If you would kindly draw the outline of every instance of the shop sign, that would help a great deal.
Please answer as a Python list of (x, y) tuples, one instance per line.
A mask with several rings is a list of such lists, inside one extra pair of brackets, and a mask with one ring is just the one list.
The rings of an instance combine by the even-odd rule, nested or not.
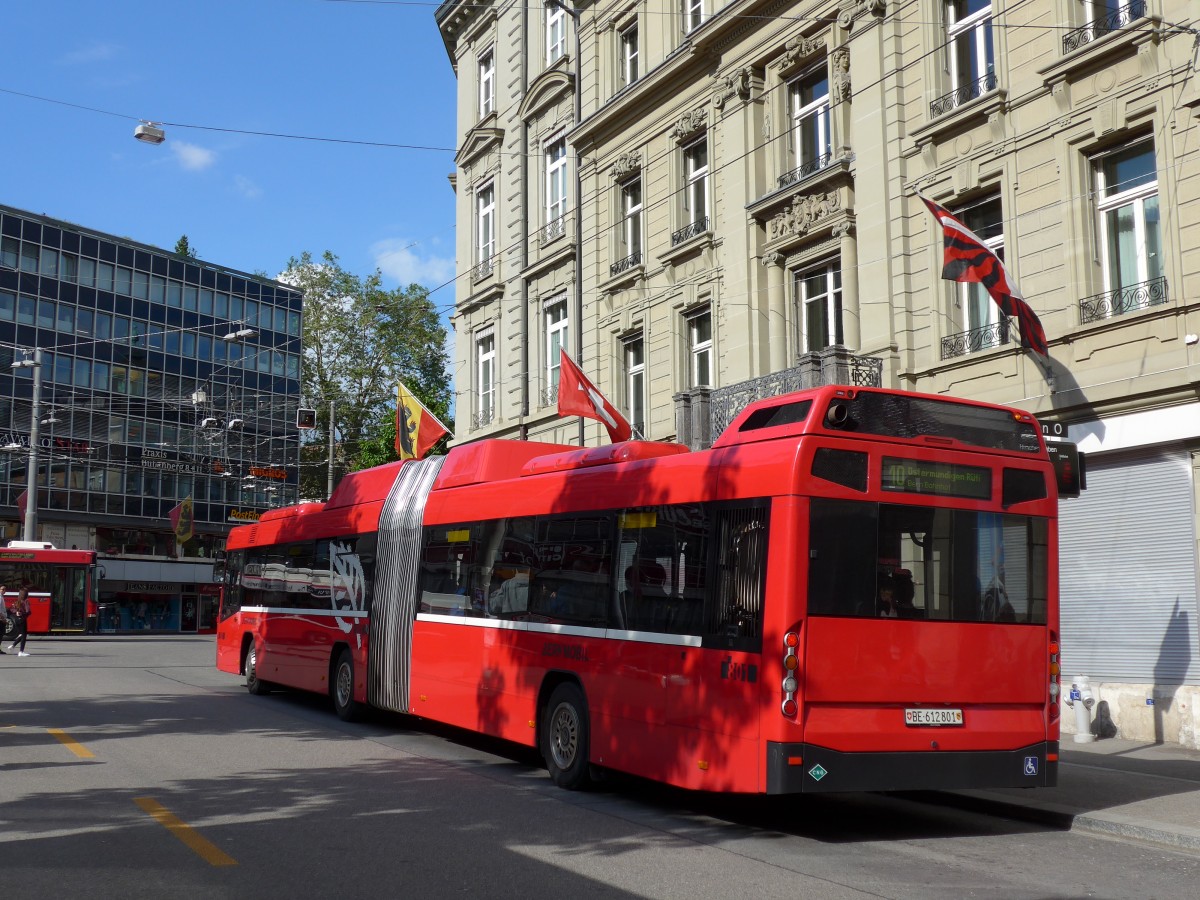
[(228, 522), (247, 523), (257, 522), (261, 516), (261, 512), (257, 510), (230, 509), (227, 519)]
[(284, 469), (275, 467), (257, 467), (251, 466), (249, 470), (250, 475), (259, 478), (273, 479), (282, 481), (286, 479), (286, 473)]
[(125, 588), (127, 592), (148, 593), (173, 593), (177, 586), (170, 583), (138, 582), (127, 582)]

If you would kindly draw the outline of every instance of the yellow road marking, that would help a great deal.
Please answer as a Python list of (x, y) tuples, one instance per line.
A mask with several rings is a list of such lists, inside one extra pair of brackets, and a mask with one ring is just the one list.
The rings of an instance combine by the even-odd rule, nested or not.
[(71, 737), (64, 731), (60, 729), (46, 729), (52, 735), (75, 754), (78, 758), (93, 758), (94, 754), (80, 743)]
[(151, 797), (134, 798), (135, 803), (145, 812), (166, 828), (180, 841), (212, 866), (236, 866), (237, 862), (189, 826)]

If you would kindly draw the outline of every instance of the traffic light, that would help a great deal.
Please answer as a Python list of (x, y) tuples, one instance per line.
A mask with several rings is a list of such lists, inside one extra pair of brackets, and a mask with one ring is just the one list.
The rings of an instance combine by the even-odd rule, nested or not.
[(297, 409), (296, 426), (299, 429), (314, 429), (316, 426), (316, 409), (302, 408)]

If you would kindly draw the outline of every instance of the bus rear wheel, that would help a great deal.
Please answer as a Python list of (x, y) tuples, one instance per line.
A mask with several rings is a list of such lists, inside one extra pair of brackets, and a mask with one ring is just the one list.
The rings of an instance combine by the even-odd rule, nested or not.
[(570, 790), (585, 789), (590, 783), (590, 770), (588, 761), (590, 736), (586, 703), (582, 691), (574, 683), (564, 683), (555, 688), (547, 705), (542, 731), (542, 752), (551, 778), (557, 786)]
[(361, 715), (362, 706), (354, 700), (355, 688), (355, 675), (352, 655), (348, 649), (343, 649), (337, 659), (330, 687), (335, 713), (344, 721), (353, 721)]
[(258, 677), (258, 656), (256, 642), (250, 641), (245, 660), (245, 684), (249, 693), (253, 695), (263, 695), (269, 691), (270, 685)]

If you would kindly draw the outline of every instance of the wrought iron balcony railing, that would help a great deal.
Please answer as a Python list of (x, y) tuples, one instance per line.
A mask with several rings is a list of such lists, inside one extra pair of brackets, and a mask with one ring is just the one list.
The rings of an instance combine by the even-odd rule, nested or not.
[(471, 276), (472, 282), (479, 282), (491, 276), (494, 270), (494, 257), (490, 257), (480, 262), (472, 269)]
[[(832, 384), (865, 387), (878, 387), (882, 385), (882, 358), (855, 356), (844, 346), (832, 346), (820, 351), (802, 354), (795, 367), (729, 386), (711, 390), (707, 395), (709, 426), (707, 433), (695, 426), (689, 440), (679, 438), (694, 448), (710, 444), (748, 404), (758, 400), (819, 386)], [(676, 400), (678, 408), (682, 395), (678, 395)]]
[(610, 277), (614, 277), (642, 263), (642, 252), (639, 250), (622, 259), (617, 262), (610, 265)]
[(1146, 0), (1135, 0), (1130, 3), (1105, 16), (1096, 19), (1064, 35), (1063, 40), (1063, 53), (1067, 54), (1112, 32), (1120, 30), (1146, 15)]
[(676, 246), (695, 237), (705, 233), (709, 230), (709, 218), (706, 216), (693, 222), (687, 226), (673, 233), (671, 240), (672, 247)]
[(1007, 318), (1003, 318), (999, 321), (986, 326), (943, 337), (941, 343), (941, 359), (945, 360), (1008, 344), (1010, 326)]
[(474, 412), (471, 418), (471, 425), (472, 429), (479, 429), (488, 426), (494, 421), (495, 415), (495, 411), (494, 407), (489, 405)]
[(559, 391), (559, 385), (556, 384), (543, 387), (540, 392), (540, 406), (544, 408), (555, 405), (557, 403)]
[(930, 118), (936, 118), (985, 94), (997, 88), (998, 82), (996, 73), (989, 72), (972, 82), (962, 86), (935, 100), (930, 105)]
[(807, 177), (829, 166), (833, 158), (832, 153), (825, 153), (780, 176), (778, 180), (778, 187), (783, 188), (797, 183)]
[(1168, 285), (1165, 276), (1085, 298), (1080, 301), (1080, 323), (1085, 324), (1113, 317), (1135, 310), (1168, 303)]
[(545, 244), (565, 234), (566, 226), (566, 215), (557, 218), (549, 222), (543, 227), (541, 235), (541, 243)]

